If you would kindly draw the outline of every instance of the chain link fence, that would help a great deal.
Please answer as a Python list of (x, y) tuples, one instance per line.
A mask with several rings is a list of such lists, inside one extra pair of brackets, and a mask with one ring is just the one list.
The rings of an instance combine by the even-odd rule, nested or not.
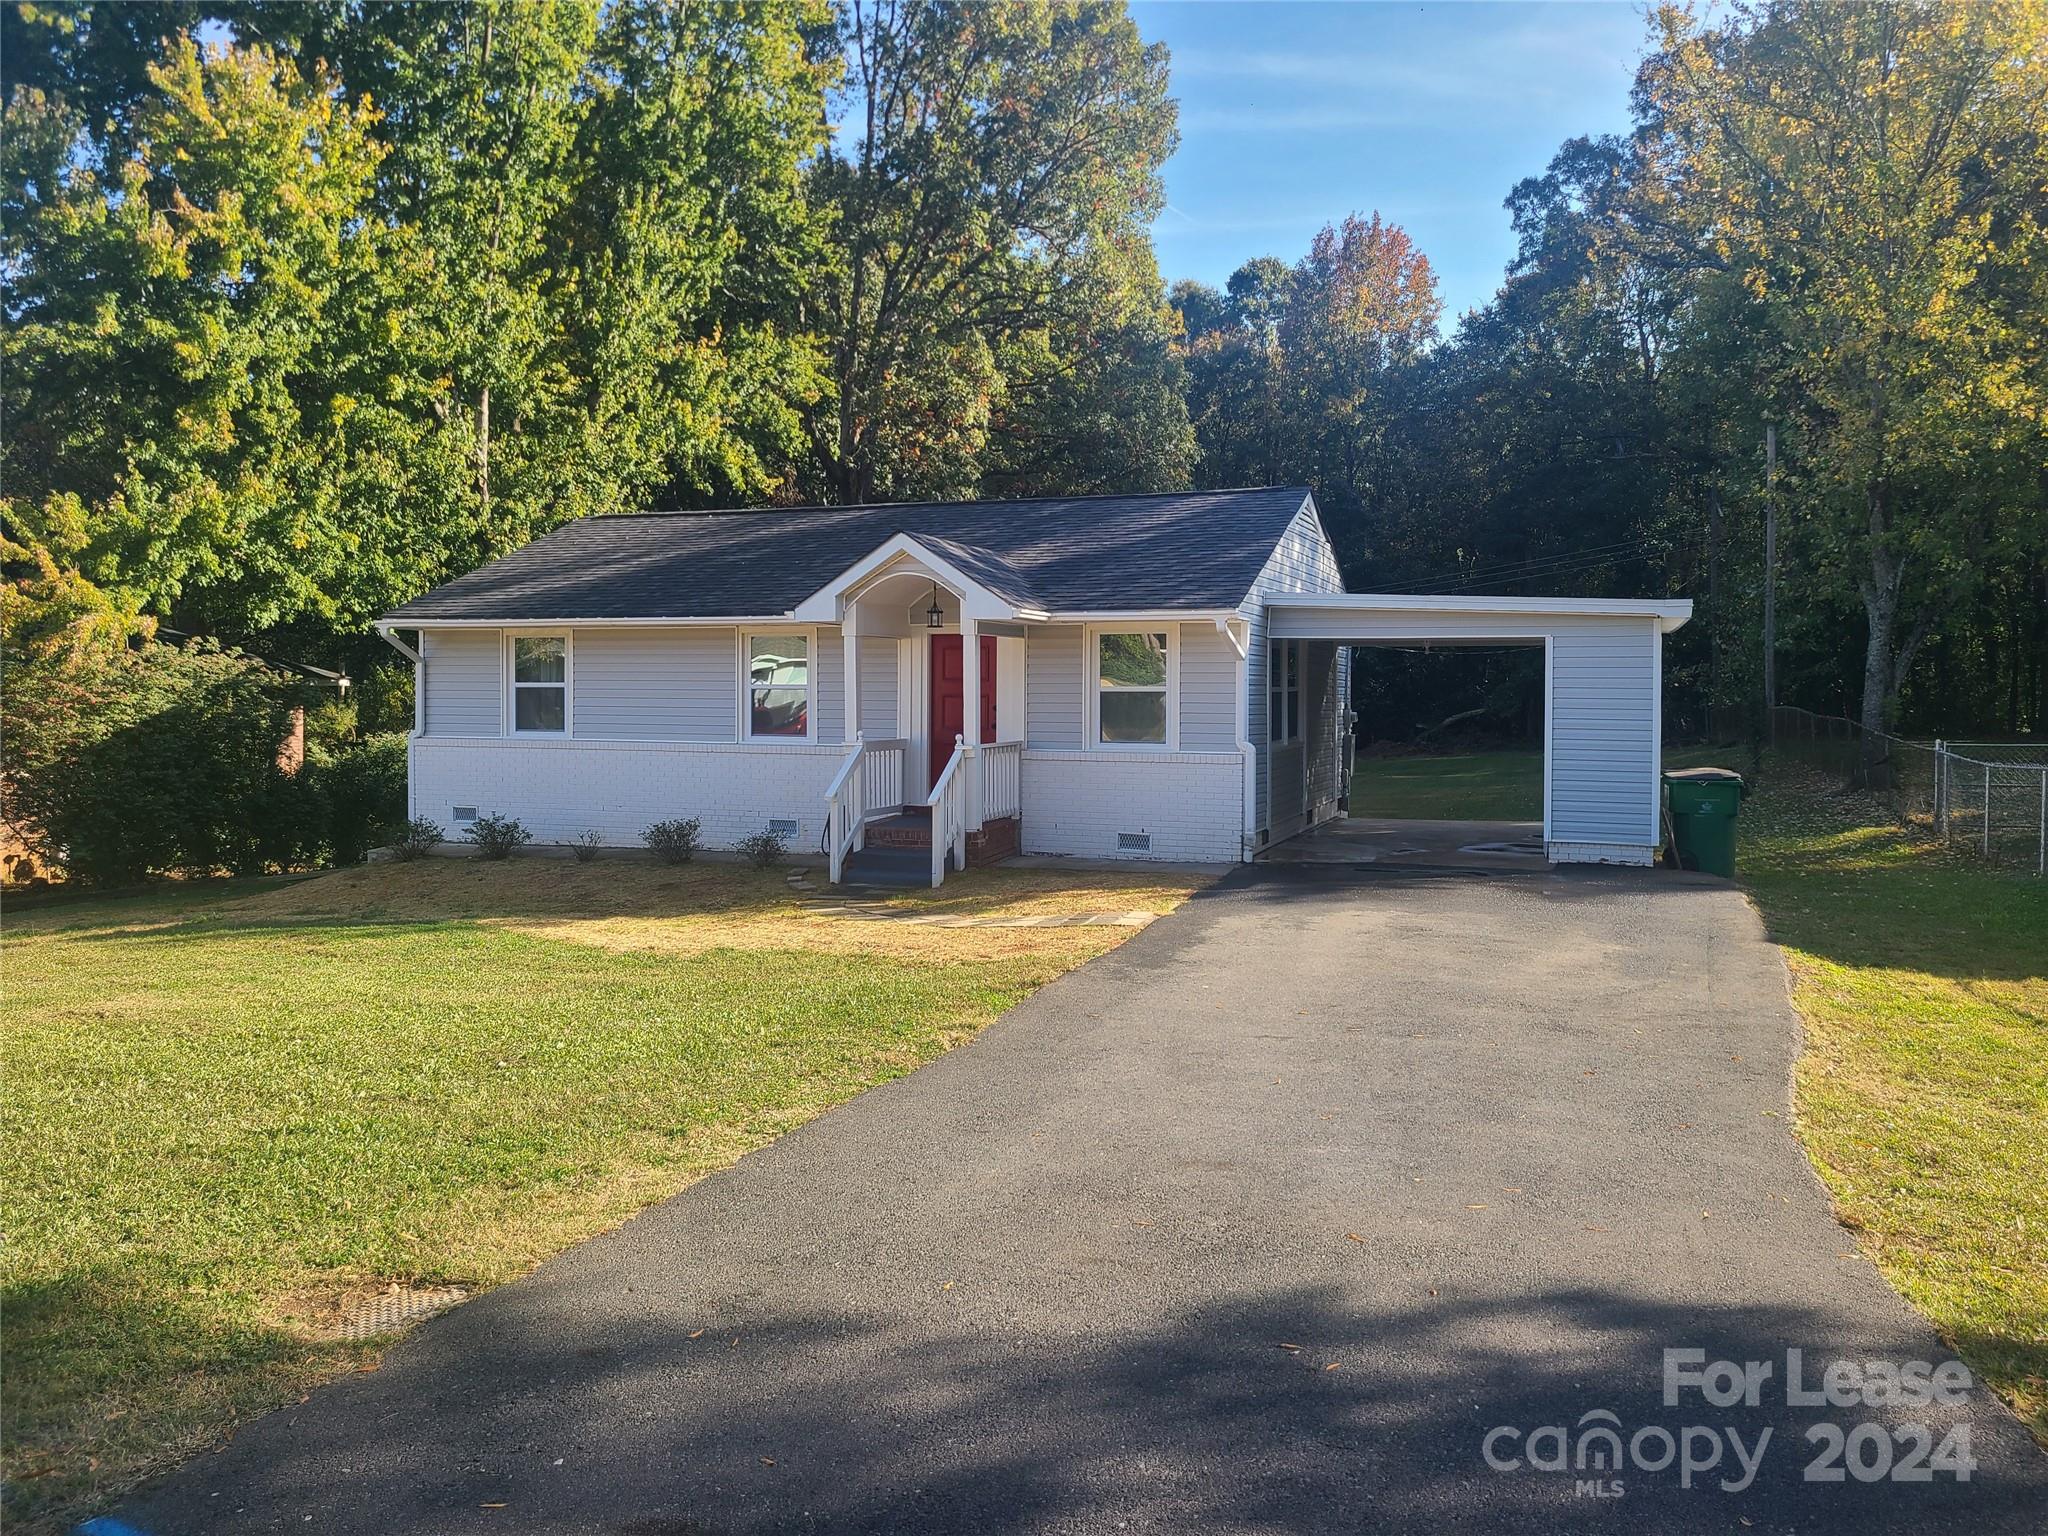
[(2048, 874), (2048, 746), (2027, 743), (1919, 742), (1881, 733), (1873, 751), (1865, 752), (1863, 731), (1855, 721), (1780, 705), (1770, 713), (1769, 745), (1881, 799), (1902, 822), (1923, 828), (1952, 845), (1968, 847), (1987, 859)]
[(2048, 751), (2022, 744), (1936, 742), (1938, 769), (1936, 827), (1944, 841), (1975, 847), (1982, 857), (2004, 863), (2031, 864), (2037, 874), (2048, 874)]

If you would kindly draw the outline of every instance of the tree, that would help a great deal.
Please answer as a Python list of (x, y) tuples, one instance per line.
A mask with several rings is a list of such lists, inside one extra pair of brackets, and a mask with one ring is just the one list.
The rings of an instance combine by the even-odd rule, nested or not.
[[(798, 169), (819, 134), (823, 72), (806, 47), (806, 7), (552, 1), (527, 5), (10, 8), (6, 161), (6, 519), (17, 540), (190, 630), (278, 634), (328, 648), (398, 601), (581, 513), (773, 493), (800, 447), (798, 404), (817, 388), (815, 345), (793, 322), (817, 244)], [(152, 30), (211, 17), (232, 26), (234, 45), (202, 51), (187, 34)]]
[(2043, 466), (2038, 286), (2018, 277), (2043, 259), (2037, 197), (2048, 170), (2042, 123), (2048, 92), (2043, 11), (2022, 1), (1900, 0), (1848, 8), (1791, 1), (1738, 7), (1718, 26), (1675, 10), (1663, 12), (1661, 50), (1646, 66), (1641, 91), (1654, 126), (1674, 142), (1682, 195), (1710, 213), (1713, 242), (1767, 317), (1771, 385), (1795, 412), (1797, 533), (1817, 574), (1851, 586), (1866, 617), (1861, 712), (1867, 750), (1876, 753), (1915, 653), (1978, 573), (1970, 553), (1987, 535), (1985, 500), (1957, 494), (1965, 463), (1987, 444), (2022, 455), (2021, 475), (2038, 483)]
[[(809, 312), (828, 339), (828, 387), (806, 419), (819, 491), (837, 501), (973, 494), (995, 430), (1045, 413), (1063, 386), (1085, 384), (1094, 368), (1097, 401), (1112, 372), (1094, 364), (1088, 339), (1108, 319), (1128, 368), (1165, 355), (1145, 342), (1146, 313), (1161, 307), (1145, 226), (1160, 204), (1159, 169), (1175, 143), (1163, 48), (1144, 45), (1122, 7), (1076, 0), (1028, 6), (981, 7), (936, 0), (847, 0), (839, 9), (834, 43), (846, 62), (836, 131), (811, 169), (811, 195), (833, 221), (834, 256), (814, 281)], [(1005, 400), (1020, 363), (1029, 400)], [(1119, 306), (1106, 318), (1087, 311), (1107, 294)], [(997, 453), (997, 472), (1018, 473)]]

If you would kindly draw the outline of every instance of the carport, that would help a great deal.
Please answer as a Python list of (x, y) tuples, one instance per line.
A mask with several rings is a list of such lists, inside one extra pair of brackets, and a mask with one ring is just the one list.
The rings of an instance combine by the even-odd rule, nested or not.
[[(1544, 733), (1543, 850), (1548, 862), (1652, 864), (1662, 843), (1660, 796), (1662, 641), (1691, 617), (1691, 601), (1305, 593), (1267, 596), (1264, 606), (1265, 640), (1275, 645), (1296, 640), (1335, 658), (1345, 646), (1527, 644), (1544, 652)], [(1327, 740), (1347, 733), (1349, 716), (1311, 722), (1308, 740)], [(1312, 793), (1305, 796), (1311, 828), (1340, 814), (1337, 805)], [(1349, 701), (1340, 690), (1311, 690), (1312, 708), (1348, 711)], [(1292, 768), (1275, 755), (1261, 775), (1270, 805), (1276, 798), (1274, 781)], [(1284, 818), (1267, 816), (1268, 847), (1293, 830)]]

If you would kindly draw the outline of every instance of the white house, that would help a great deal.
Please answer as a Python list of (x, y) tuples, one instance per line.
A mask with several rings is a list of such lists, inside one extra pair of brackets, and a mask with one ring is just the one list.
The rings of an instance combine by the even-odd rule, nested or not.
[(377, 627), (416, 663), (416, 716), (410, 751), (411, 813), (457, 827), (483, 813), (516, 816), (544, 843), (597, 833), (606, 844), (634, 845), (652, 821), (696, 816), (711, 848), (769, 829), (841, 866), (883, 863), (885, 842), (937, 879), (971, 859), (1013, 852), (1184, 861), (1240, 860), (1341, 812), (1350, 645), (1425, 641), (1540, 644), (1547, 654), (1545, 840), (1551, 859), (1650, 863), (1660, 843), (1657, 760), (1662, 635), (1690, 616), (1689, 602), (1347, 595), (1310, 492), (1298, 487), (1149, 495), (608, 516), (581, 519), (391, 612)]

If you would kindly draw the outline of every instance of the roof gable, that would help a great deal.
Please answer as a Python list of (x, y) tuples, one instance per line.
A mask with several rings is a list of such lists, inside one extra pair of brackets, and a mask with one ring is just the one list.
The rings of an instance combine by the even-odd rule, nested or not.
[(828, 507), (697, 514), (631, 514), (580, 519), (396, 609), (383, 623), (768, 618), (786, 614), (901, 532), (1012, 605), (1054, 613), (1233, 609), (1239, 606), (1310, 493), (1301, 487), (1146, 495)]

